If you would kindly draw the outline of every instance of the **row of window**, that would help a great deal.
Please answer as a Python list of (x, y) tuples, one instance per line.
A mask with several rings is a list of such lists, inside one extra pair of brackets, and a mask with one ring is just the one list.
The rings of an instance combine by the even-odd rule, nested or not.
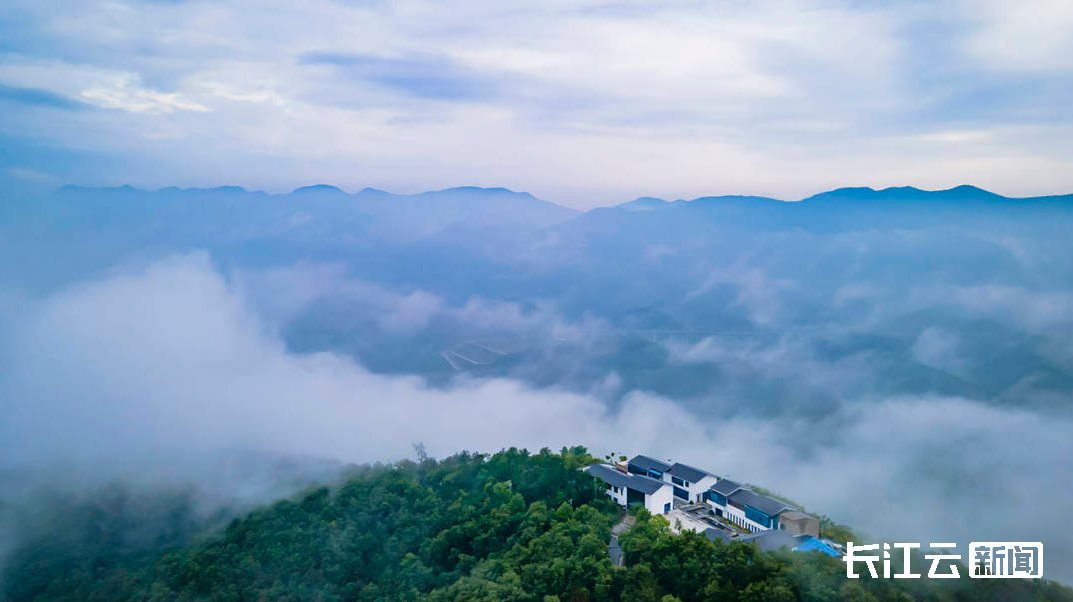
[(704, 500), (713, 502), (714, 503), (723, 506), (727, 506), (727, 500), (726, 496), (712, 490), (704, 491), (703, 498)]
[[(646, 476), (659, 480), (663, 480), (664, 473), (654, 469), (646, 469), (632, 464), (627, 466), (628, 472), (635, 474)], [(683, 487), (688, 487), (692, 484), (690, 482), (672, 475), (671, 480), (673, 484)]]
[(745, 512), (746, 518), (756, 523), (768, 528), (772, 527), (771, 517), (766, 514), (755, 509), (749, 506), (745, 506)]
[[(770, 516), (749, 506), (743, 506), (739, 504), (730, 504), (734, 507), (744, 510), (746, 518), (754, 522), (767, 528), (774, 528), (775, 522)], [(709, 490), (704, 493), (704, 499), (725, 507), (728, 502), (727, 497), (714, 491)], [(740, 522), (735, 515), (727, 513), (729, 518), (736, 523)]]
[(660, 471), (652, 469), (647, 469), (630, 464), (627, 467), (628, 472), (644, 476), (647, 476), (661, 481), (664, 474)]
[(732, 522), (745, 529), (751, 532), (755, 532), (759, 529), (748, 523), (742, 518), (734, 514), (730, 513), (726, 513), (724, 516)]

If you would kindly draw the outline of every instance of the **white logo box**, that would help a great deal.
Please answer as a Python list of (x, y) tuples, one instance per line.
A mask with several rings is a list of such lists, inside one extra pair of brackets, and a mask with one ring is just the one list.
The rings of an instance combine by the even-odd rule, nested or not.
[[(969, 546), (969, 556), (965, 559), (970, 578), (997, 579), (1022, 578), (1041, 578), (1043, 573), (1043, 547), (1041, 542), (971, 542)], [(985, 553), (986, 574), (982, 571), (980, 565), (981, 560), (980, 553)]]

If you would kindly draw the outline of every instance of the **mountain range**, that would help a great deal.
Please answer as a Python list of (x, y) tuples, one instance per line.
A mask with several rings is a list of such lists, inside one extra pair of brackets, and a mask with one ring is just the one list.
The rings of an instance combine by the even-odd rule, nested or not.
[[(494, 397), (503, 408), (527, 407), (518, 395), (572, 395), (597, 411), (565, 422), (589, 424), (592, 433), (619, 433), (621, 419), (675, 434), (711, 429), (704, 445), (736, 471), (755, 474), (872, 532), (904, 534), (908, 541), (947, 533), (967, 541), (1041, 541), (1058, 571), (1073, 575), (1073, 543), (1048, 535), (1047, 524), (1026, 525), (1023, 516), (1057, 516), (1073, 502), (1073, 472), (1049, 459), (1069, 457), (1073, 365), (1067, 334), (1073, 330), (1073, 196), (1006, 198), (968, 185), (946, 190), (842, 188), (793, 202), (745, 195), (676, 200), (647, 198), (581, 212), (506, 189), (465, 187), (404, 196), (367, 188), (352, 194), (320, 184), (280, 195), (229, 187), (206, 189), (64, 188), (41, 197), (8, 196), (0, 211), (0, 342), (25, 341), (0, 347), (7, 373), (23, 378), (33, 395), (87, 379), (86, 358), (101, 362), (94, 371), (140, 381), (138, 372), (109, 359), (129, 340), (126, 358), (154, 358), (188, 331), (203, 333), (189, 357), (161, 357), (147, 372), (199, 383), (208, 377), (180, 370), (200, 363), (232, 318), (244, 333), (251, 323), (284, 364), (309, 365), (326, 357), (391, 382), (415, 383), (413, 395), (452, 403), (470, 398), (474, 382), (502, 388)], [(111, 385), (92, 380), (54, 402), (61, 408), (82, 397), (100, 402), (86, 415), (141, 413), (143, 391), (130, 397), (131, 412), (117, 411)], [(407, 402), (374, 387), (354, 395), (378, 408)], [(867, 483), (866, 503), (833, 489), (831, 482)], [(174, 323), (182, 327), (152, 341), (145, 330)], [(1007, 440), (1005, 428), (1011, 421), (1033, 436)], [(236, 401), (267, 414), (260, 394)], [(55, 358), (80, 350), (88, 354), (58, 365)], [(993, 513), (996, 495), (1013, 510)], [(948, 516), (987, 517), (953, 525)], [(234, 354), (244, 361), (265, 357), (259, 352)], [(354, 390), (351, 378), (331, 390)], [(928, 507), (943, 508), (932, 517), (921, 516)]]

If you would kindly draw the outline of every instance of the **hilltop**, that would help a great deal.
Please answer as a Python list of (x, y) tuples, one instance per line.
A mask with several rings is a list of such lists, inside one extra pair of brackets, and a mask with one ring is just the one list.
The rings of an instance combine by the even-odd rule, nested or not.
[(750, 544), (714, 542), (696, 533), (673, 534), (664, 519), (636, 511), (634, 525), (621, 536), (624, 566), (612, 566), (608, 548), (612, 526), (622, 515), (579, 469), (596, 461), (581, 447), (554, 453), (511, 449), (490, 455), (464, 453), (444, 459), (353, 468), (346, 480), (259, 508), (216, 529), (182, 531), (195, 514), (178, 496), (155, 508), (113, 491), (108, 504), (87, 501), (57, 516), (52, 529), (15, 550), (3, 578), (4, 598), (11, 601), (180, 600), (420, 600), (443, 601), (508, 600), (541, 602), (566, 601), (790, 601), (794, 600), (1073, 601), (1073, 591), (1050, 582), (1015, 580), (846, 580), (842, 561), (816, 552), (761, 552)]

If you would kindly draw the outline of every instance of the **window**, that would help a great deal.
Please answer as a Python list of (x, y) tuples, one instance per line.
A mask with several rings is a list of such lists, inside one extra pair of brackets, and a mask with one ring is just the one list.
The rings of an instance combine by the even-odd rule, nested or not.
[(671, 508), (671, 504), (669, 503), (665, 503), (663, 512), (666, 513), (668, 513), (669, 512)]
[(681, 486), (685, 485), (685, 486), (689, 485), (686, 483), (681, 479), (677, 477), (672, 476), (671, 480), (673, 484)]
[(771, 518), (766, 514), (755, 509), (750, 506), (746, 506), (745, 511), (746, 518), (765, 527), (771, 527)]

